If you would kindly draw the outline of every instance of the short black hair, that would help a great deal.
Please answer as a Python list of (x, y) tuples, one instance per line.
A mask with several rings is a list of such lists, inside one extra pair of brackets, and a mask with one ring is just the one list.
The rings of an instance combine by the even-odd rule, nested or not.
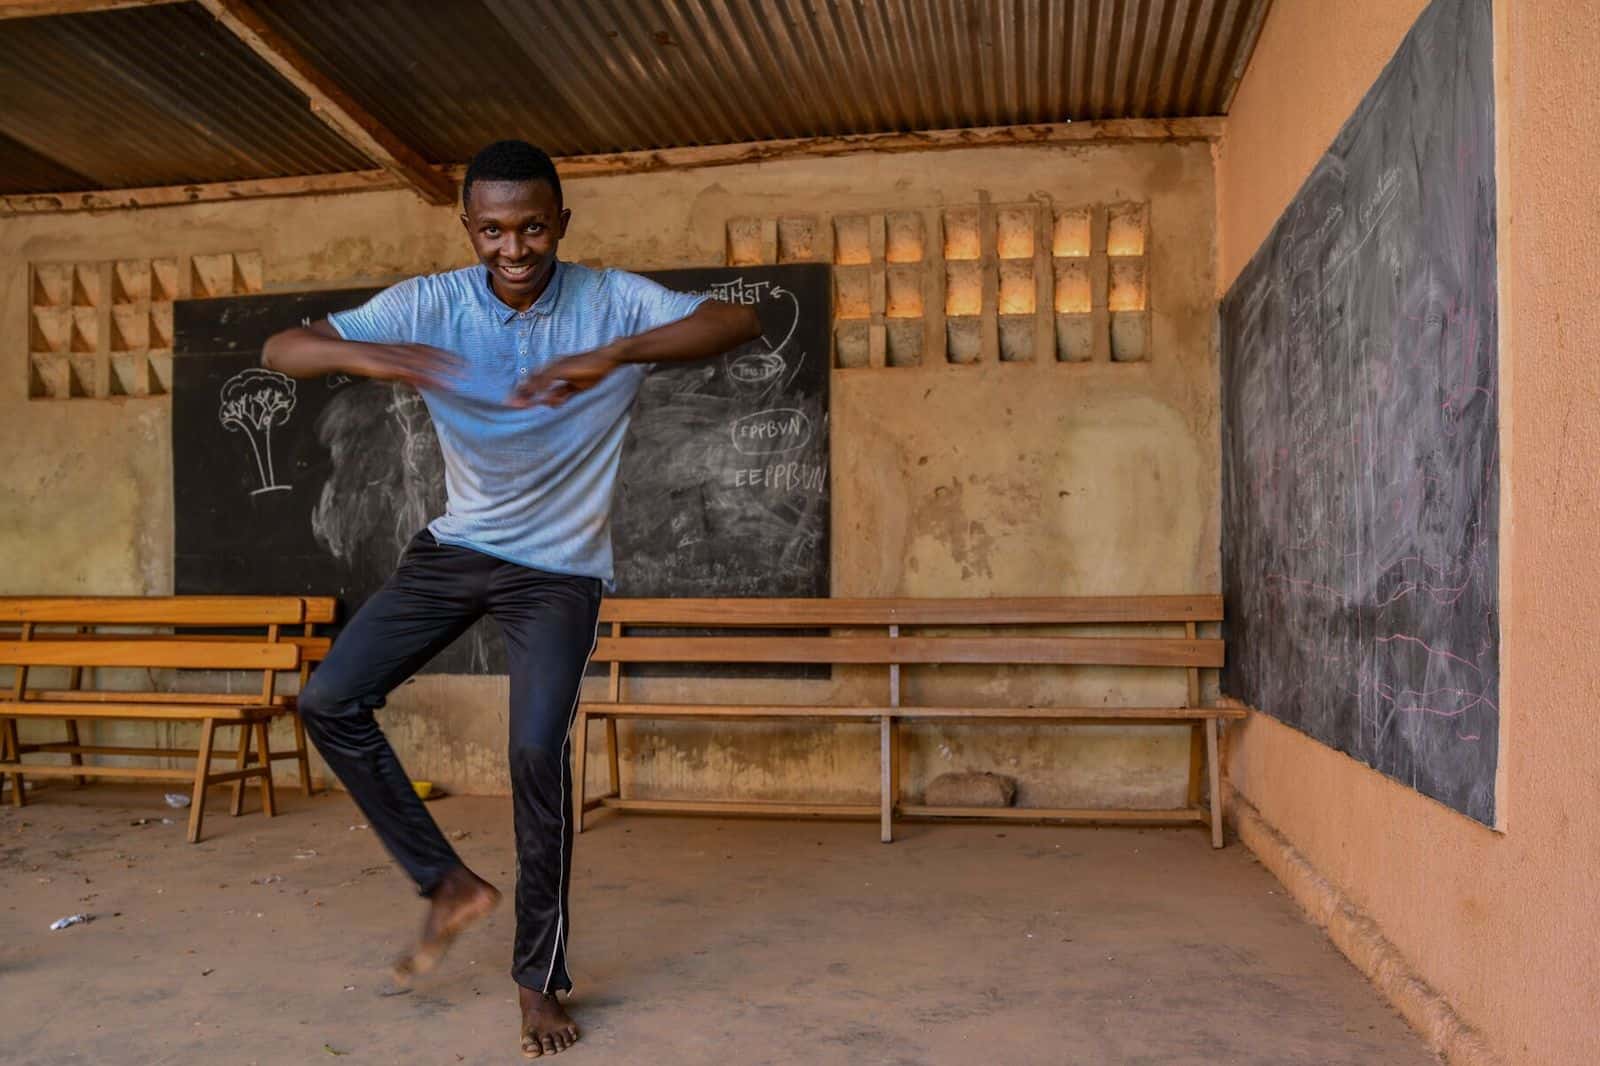
[(554, 193), (558, 208), (563, 206), (561, 183), (553, 161), (544, 150), (528, 142), (520, 140), (501, 140), (488, 145), (477, 152), (468, 165), (462, 185), (462, 201), (464, 208), (468, 202), (472, 185), (477, 181), (507, 181), (516, 182), (543, 181), (550, 185)]

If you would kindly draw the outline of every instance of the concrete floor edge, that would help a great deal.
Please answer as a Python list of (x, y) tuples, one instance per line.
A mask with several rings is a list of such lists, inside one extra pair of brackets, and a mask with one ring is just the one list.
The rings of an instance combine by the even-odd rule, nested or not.
[(1456, 1013), (1452, 1005), (1419, 975), (1373, 920), (1309, 862), (1241, 793), (1230, 787), (1226, 811), (1236, 837), (1274, 875), (1309, 918), (1327, 934), (1334, 946), (1378, 989), (1427, 1045), (1451, 1066), (1503, 1066), (1502, 1060), (1491, 1051), (1481, 1034)]

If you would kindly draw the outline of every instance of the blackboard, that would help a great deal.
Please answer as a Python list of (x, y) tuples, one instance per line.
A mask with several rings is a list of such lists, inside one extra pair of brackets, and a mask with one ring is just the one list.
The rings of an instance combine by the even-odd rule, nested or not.
[[(359, 304), (377, 289), (352, 289), (178, 302), (175, 312), (172, 424), (175, 515), (175, 586), (178, 593), (338, 595), (346, 618), (387, 578), (409, 538), (444, 509), (443, 462), (421, 397), (407, 388), (340, 377), (292, 380), (259, 368), (260, 347), (273, 332)], [(667, 286), (756, 307), (764, 337), (716, 360), (656, 368), (645, 380), (624, 449), (613, 511), (618, 596), (827, 596), (829, 589), (829, 274), (826, 265), (784, 265), (649, 273)], [(500, 673), (506, 668), (499, 640), (483, 622), (425, 668), (438, 673)]]
[(1490, 0), (1437, 0), (1427, 8), (1222, 303), (1223, 581), (1228, 613), (1224, 691), (1477, 820), (1493, 823), (1498, 739), (1498, 490), (1496, 232)]

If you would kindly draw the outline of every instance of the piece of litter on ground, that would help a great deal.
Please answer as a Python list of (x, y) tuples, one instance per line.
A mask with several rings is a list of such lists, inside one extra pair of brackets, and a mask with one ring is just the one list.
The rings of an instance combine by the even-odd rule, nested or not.
[(59, 931), (74, 925), (87, 923), (92, 920), (90, 915), (83, 913), (78, 913), (61, 918), (52, 923), (49, 927), (51, 931)]
[(330, 1045), (325, 1043), (323, 1049), (327, 1053), (334, 1056), (344, 1056), (349, 1054), (348, 1052), (337, 1050)]
[(185, 808), (191, 805), (191, 797), (178, 793), (165, 793), (165, 801), (168, 806), (174, 808)]
[(356, 985), (347, 985), (343, 987), (345, 991), (353, 991), (356, 989)]
[(471, 831), (463, 830), (455, 830), (449, 834), (451, 839), (457, 841), (464, 840), (472, 836)]
[(318, 852), (314, 849), (308, 849), (297, 854), (293, 857), (298, 860), (313, 858), (318, 856)]
[(213, 968), (208, 968), (201, 971), (201, 976), (204, 977), (208, 976), (215, 972)]
[(353, 824), (348, 827), (350, 831), (366, 830), (370, 827), (364, 823), (359, 823), (357, 824)]
[(270, 874), (252, 881), (253, 884), (262, 885), (267, 885), (283, 881), (283, 876), (275, 874)]
[(150, 823), (151, 819), (145, 818), (134, 819), (130, 824), (131, 826), (138, 827), (146, 825)]
[(163, 817), (160, 822), (164, 825), (170, 825), (175, 824), (175, 820), (169, 817)]

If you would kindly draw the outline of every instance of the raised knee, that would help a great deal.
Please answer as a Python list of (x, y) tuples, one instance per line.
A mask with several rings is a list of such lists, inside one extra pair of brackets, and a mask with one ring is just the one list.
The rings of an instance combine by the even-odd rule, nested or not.
[(346, 701), (341, 701), (328, 684), (320, 682), (314, 674), (301, 691), (296, 702), (298, 712), (305, 721), (325, 721), (339, 716), (345, 709)]

